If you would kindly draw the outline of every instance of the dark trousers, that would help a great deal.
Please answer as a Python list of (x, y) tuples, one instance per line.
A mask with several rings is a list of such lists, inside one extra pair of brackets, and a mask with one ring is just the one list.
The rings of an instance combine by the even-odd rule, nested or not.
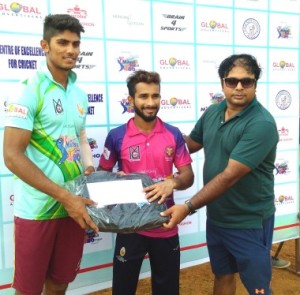
[(152, 295), (179, 295), (179, 289), (180, 257), (180, 252), (179, 239), (178, 235), (168, 238), (153, 238), (133, 233), (135, 234), (117, 234), (115, 250), (113, 262), (113, 278), (112, 295), (135, 295), (142, 263), (145, 256), (148, 252), (151, 268), (151, 275)]

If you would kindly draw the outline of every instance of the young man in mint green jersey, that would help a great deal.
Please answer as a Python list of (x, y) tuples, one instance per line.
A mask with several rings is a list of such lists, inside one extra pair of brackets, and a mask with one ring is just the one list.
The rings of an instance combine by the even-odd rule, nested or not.
[(69, 282), (74, 280), (79, 268), (83, 250), (85, 229), (91, 229), (98, 231), (97, 226), (93, 223), (86, 210), (86, 205), (94, 205), (92, 201), (75, 195), (64, 188), (64, 184), (83, 173), (88, 174), (94, 171), (91, 151), (86, 137), (85, 124), (88, 105), (87, 100), (87, 95), (75, 85), (76, 75), (72, 70), (80, 52), (80, 34), (85, 31), (77, 19), (66, 14), (48, 15), (44, 22), (43, 38), (41, 45), (46, 57), (46, 63), (29, 79), (23, 83), (21, 93), (10, 100), (7, 107), (4, 135), (4, 160), (6, 165), (16, 177), (14, 181), (15, 269), (13, 283), (17, 295), (40, 295), (44, 289), (45, 294), (65, 294)]

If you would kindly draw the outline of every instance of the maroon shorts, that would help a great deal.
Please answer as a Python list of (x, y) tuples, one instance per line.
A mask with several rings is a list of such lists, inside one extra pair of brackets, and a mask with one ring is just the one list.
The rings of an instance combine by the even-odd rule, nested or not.
[(74, 280), (79, 269), (83, 251), (84, 239), (84, 231), (74, 220), (69, 217), (44, 221), (30, 220), (15, 217), (14, 221), (15, 225), (14, 231), (15, 247), (15, 269), (13, 283), (12, 287), (19, 291), (28, 295), (32, 295), (41, 294), (45, 280), (49, 278), (58, 283), (68, 283)]

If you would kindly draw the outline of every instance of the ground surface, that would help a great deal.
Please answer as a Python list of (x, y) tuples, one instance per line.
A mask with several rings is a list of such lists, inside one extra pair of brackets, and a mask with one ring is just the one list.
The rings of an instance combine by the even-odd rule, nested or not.
[[(281, 258), (291, 261), (291, 266), (287, 269), (273, 269), (272, 289), (273, 289), (275, 295), (300, 295), (300, 276), (295, 273), (295, 240), (291, 240), (285, 242), (279, 256)], [(186, 268), (181, 270), (180, 287), (180, 295), (212, 295), (213, 277), (211, 273), (209, 262), (194, 267)], [(149, 279), (144, 279), (139, 282), (138, 289), (136, 295), (150, 295), (151, 291)], [(237, 291), (236, 295), (247, 295), (247, 293), (238, 279)], [(90, 295), (111, 295), (111, 288), (96, 292), (88, 294)], [(273, 246), (273, 251), (277, 251), (278, 243)]]

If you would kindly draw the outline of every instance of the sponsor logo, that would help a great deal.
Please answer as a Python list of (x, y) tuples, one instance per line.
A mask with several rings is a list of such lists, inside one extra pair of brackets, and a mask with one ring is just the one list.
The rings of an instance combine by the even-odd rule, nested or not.
[(75, 136), (71, 137), (67, 135), (63, 136), (62, 136), (55, 141), (56, 145), (56, 146), (61, 153), (61, 157), (58, 162), (59, 165), (66, 161), (70, 162), (79, 161), (80, 161), (80, 150), (77, 138)]
[(275, 101), (278, 108), (282, 110), (286, 110), (291, 104), (292, 98), (289, 92), (285, 90), (282, 90), (278, 92), (275, 98)]
[(185, 16), (183, 15), (178, 15), (162, 14), (162, 15), (165, 19), (170, 20), (170, 26), (161, 26), (160, 30), (173, 31), (185, 31), (186, 29), (186, 27), (177, 26), (177, 21), (180, 20), (184, 20), (185, 18)]
[(247, 38), (252, 40), (257, 38), (259, 36), (260, 32), (260, 26), (257, 20), (256, 20), (252, 18), (248, 18), (244, 23), (242, 29), (244, 34)]
[(278, 35), (278, 39), (287, 39), (291, 37), (291, 31), (290, 26), (278, 26), (277, 29)]
[(87, 95), (88, 97), (88, 102), (91, 103), (102, 103), (103, 101), (103, 94), (101, 93), (97, 93), (93, 94), (89, 94)]
[(289, 130), (287, 128), (283, 127), (282, 128), (278, 130), (279, 137), (280, 136), (288, 136), (289, 134)]
[(125, 247), (122, 247), (120, 250), (119, 255), (116, 256), (116, 257), (119, 261), (124, 263), (124, 262), (128, 261), (123, 257), (126, 255), (126, 251)]
[(86, 18), (87, 14), (87, 11), (82, 9), (81, 10), (77, 4), (74, 8), (71, 8), (67, 9), (67, 13), (74, 17), (79, 18)]
[(165, 150), (165, 154), (166, 154), (168, 158), (172, 157), (174, 153), (174, 151), (173, 147), (166, 147)]
[(88, 138), (88, 142), (90, 147), (92, 150), (98, 148), (98, 146), (96, 140), (93, 138)]
[(293, 137), (291, 136), (289, 136), (289, 129), (285, 128), (287, 127), (282, 126), (281, 129), (278, 129), (279, 141), (280, 142), (286, 142), (293, 141)]
[(120, 67), (119, 72), (123, 71), (127, 72), (128, 71), (135, 71), (138, 69), (139, 65), (138, 59), (138, 55), (134, 55), (128, 54), (128, 56), (119, 56), (117, 59), (117, 63), (118, 63)]
[(119, 101), (123, 109), (122, 114), (127, 113), (134, 113), (134, 107), (130, 105), (129, 101), (127, 100), (129, 99), (121, 99), (123, 100)]
[(294, 197), (290, 195), (281, 195), (277, 197), (275, 197), (275, 204), (278, 205), (284, 205), (294, 203)]
[(161, 109), (170, 109), (179, 108), (184, 109), (191, 108), (191, 104), (189, 100), (190, 99), (182, 99), (174, 97), (172, 97), (168, 100), (166, 99), (162, 99), (160, 103), (161, 107)]
[(201, 31), (212, 32), (229, 32), (228, 24), (226, 23), (221, 23), (214, 20), (210, 20), (209, 22), (202, 22), (200, 23)]
[(17, 104), (9, 104), (7, 108), (6, 107), (6, 112), (8, 117), (17, 117), (25, 119), (27, 118), (28, 108)]
[(85, 69), (89, 70), (93, 69), (96, 65), (95, 64), (91, 64), (83, 63), (83, 58), (85, 62), (86, 60), (85, 56), (86, 57), (91, 57), (93, 56), (93, 52), (81, 52), (78, 58), (77, 59), (77, 63), (74, 68), (79, 69)]
[(89, 106), (88, 109), (87, 115), (94, 115), (95, 113), (95, 107), (93, 106)]
[(130, 26), (144, 26), (144, 23), (142, 21), (138, 21), (134, 20), (132, 15), (118, 15), (114, 14), (112, 17), (115, 19), (123, 20), (124, 22), (125, 23)]
[(63, 108), (62, 104), (61, 99), (58, 99), (57, 101), (53, 99), (53, 104), (55, 113), (58, 114), (62, 114), (63, 112)]
[[(88, 102), (91, 103), (103, 103), (103, 94), (101, 93), (96, 93), (94, 94), (90, 94), (86, 95), (88, 96)], [(89, 106), (88, 109), (87, 115), (94, 115), (95, 113), (95, 106)]]
[(283, 160), (282, 161), (275, 164), (275, 175), (279, 174), (283, 175), (284, 174), (288, 174), (290, 172), (289, 169), (288, 162), (289, 161)]
[(91, 22), (87, 22), (85, 21), (87, 18), (88, 14), (86, 10), (82, 9), (77, 5), (75, 5), (75, 7), (67, 9), (67, 13), (76, 18), (80, 20), (80, 23), (84, 26), (95, 26), (95, 24)]
[(96, 233), (92, 231), (93, 232), (86, 232), (86, 243), (89, 244), (98, 244), (102, 239), (99, 234), (100, 233)]
[(140, 150), (140, 146), (133, 146), (129, 147), (129, 159), (132, 161), (139, 161), (141, 159)]
[(190, 65), (188, 60), (180, 59), (174, 58), (176, 57), (172, 57), (167, 60), (168, 59), (162, 59), (159, 61), (160, 67), (160, 69), (171, 69), (171, 70), (175, 69), (182, 70), (186, 69), (190, 69)]
[(17, 2), (13, 2), (9, 5), (0, 3), (0, 12), (1, 16), (13, 16), (24, 17), (29, 18), (27, 17), (35, 18), (39, 18), (39, 19), (43, 18), (40, 11), (39, 12), (39, 7), (35, 6), (33, 6), (23, 5)]
[(284, 71), (282, 70), (289, 71), (295, 71), (295, 67), (294, 63), (290, 62), (287, 62), (283, 60), (281, 60), (278, 62), (274, 61), (272, 64), (274, 72), (275, 71)]
[(84, 108), (79, 104), (77, 104), (77, 109), (80, 115), (83, 116), (85, 113)]
[(106, 161), (107, 160), (108, 160), (110, 156), (111, 152), (107, 147), (104, 147), (103, 154), (103, 155)]
[(217, 104), (221, 102), (225, 98), (223, 93), (210, 93), (211, 100), (210, 100), (212, 104)]

